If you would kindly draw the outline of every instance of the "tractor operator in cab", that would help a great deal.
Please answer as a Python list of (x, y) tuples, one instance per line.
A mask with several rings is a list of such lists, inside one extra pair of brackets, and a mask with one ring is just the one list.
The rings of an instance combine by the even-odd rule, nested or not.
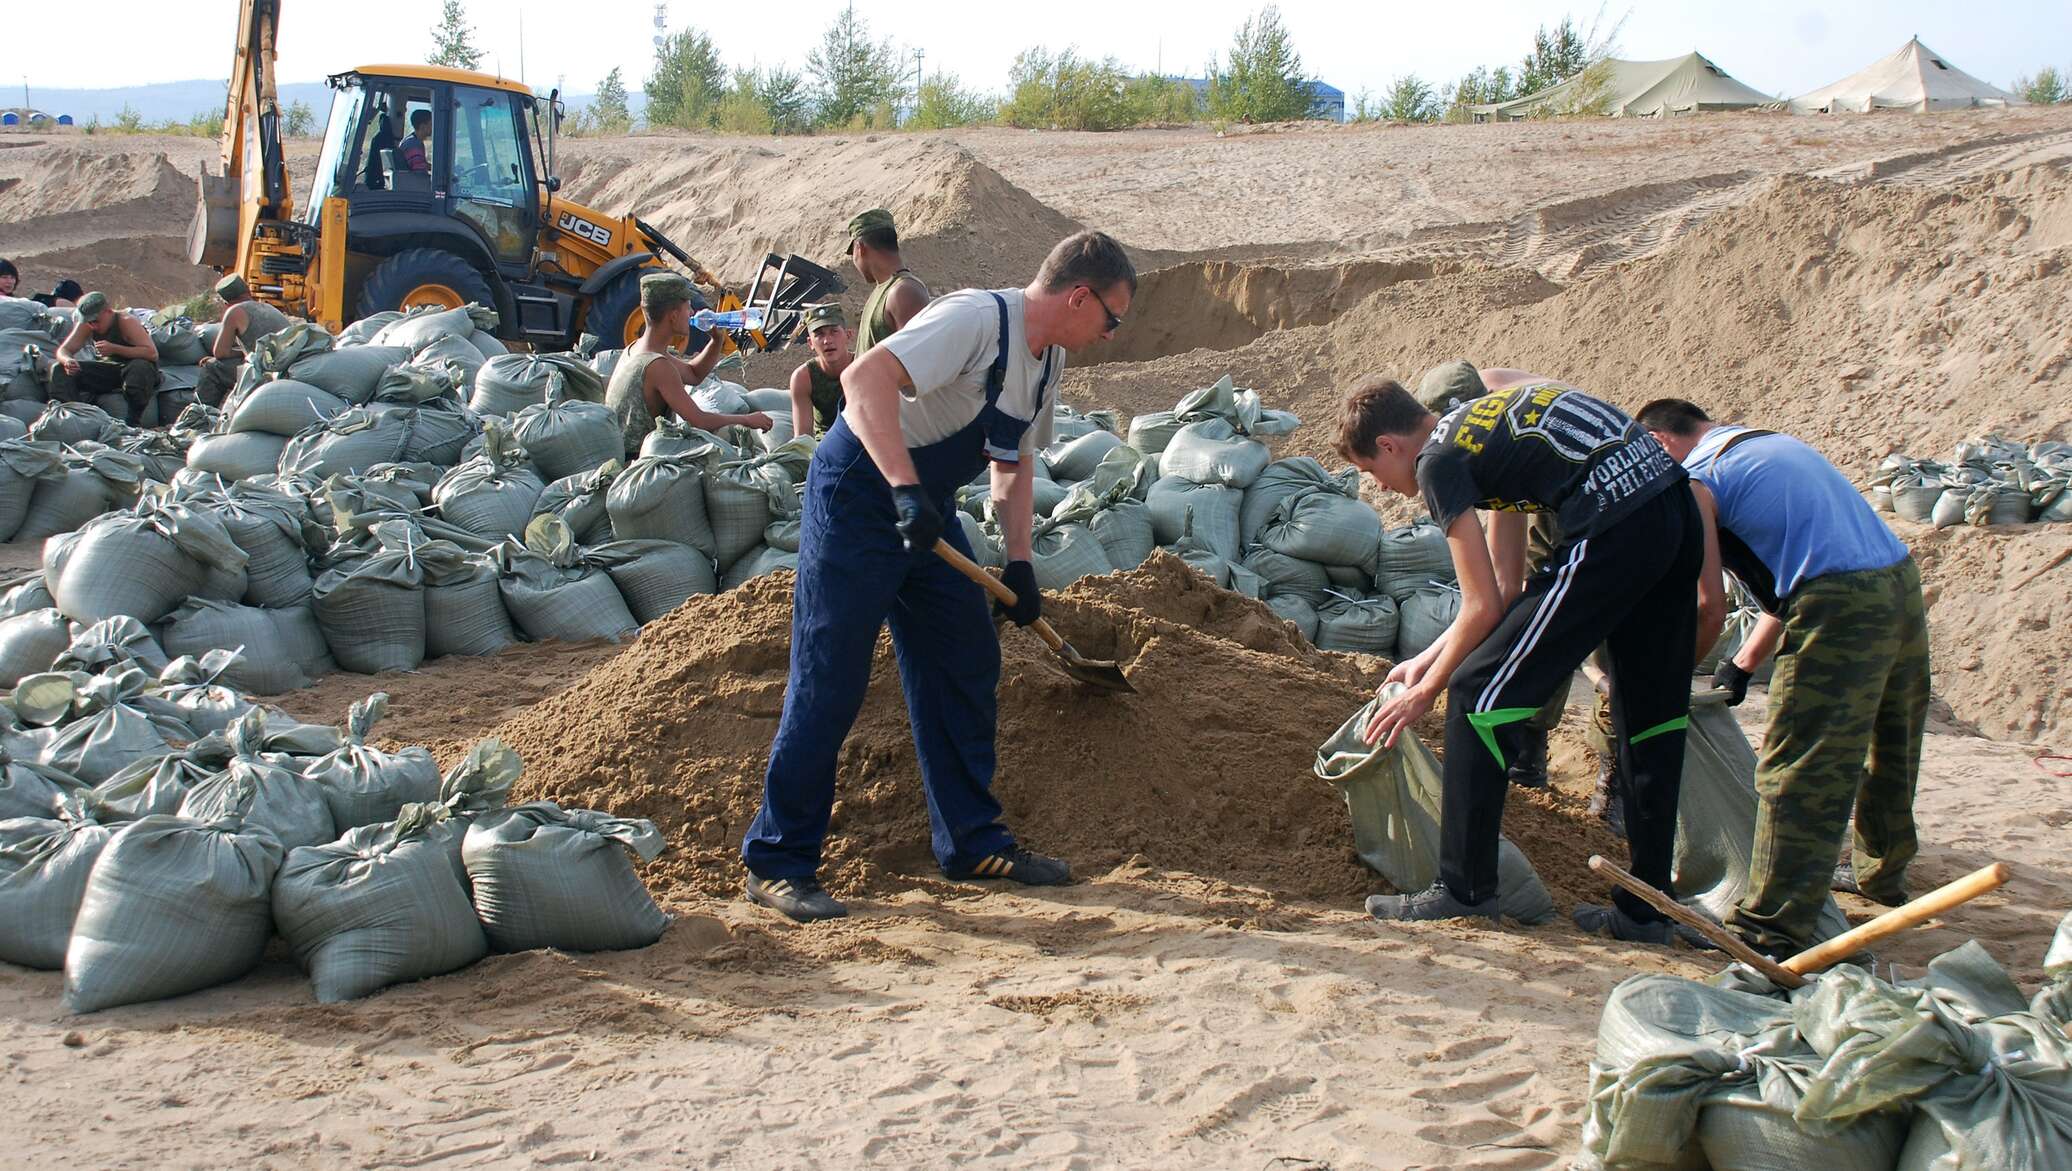
[[(144, 324), (126, 313), (118, 312), (101, 292), (89, 292), (77, 303), (78, 322), (60, 345), (49, 377), (49, 397), (52, 402), (92, 403), (97, 396), (119, 392), (126, 401), (128, 424), (138, 426), (160, 383), (157, 348)], [(81, 360), (78, 354), (91, 343), (96, 357)]]
[(852, 347), (854, 335), (848, 328), (840, 305), (832, 302), (806, 307), (803, 319), (813, 357), (795, 369), (789, 383), (795, 434), (824, 435), (838, 416), (845, 402), (840, 378), (854, 359)]
[(237, 381), (246, 357), (251, 354), (261, 338), (288, 327), (292, 323), (289, 317), (274, 306), (253, 299), (246, 283), (235, 273), (220, 279), (214, 290), (227, 307), (212, 352), (200, 359), (201, 373), (196, 388), (197, 399), (206, 405), (220, 406)]
[(396, 158), (401, 169), (418, 172), (430, 172), (428, 149), (432, 131), (432, 113), (427, 109), (419, 109), (410, 115), (412, 133), (404, 139), (396, 151)]
[(715, 330), (697, 357), (687, 360), (670, 350), (672, 338), (689, 334), (693, 288), (688, 279), (674, 272), (660, 271), (645, 274), (640, 281), (640, 297), (645, 319), (642, 333), (621, 358), (606, 388), (605, 402), (621, 423), (626, 458), (634, 458), (658, 419), (671, 415), (708, 432), (735, 425), (769, 431), (773, 420), (760, 411), (743, 414), (721, 414), (705, 410), (692, 399), (690, 388), (705, 380), (722, 357), (720, 334)]
[(849, 222), (850, 256), (857, 271), (874, 286), (864, 305), (855, 337), (854, 353), (859, 359), (873, 347), (912, 320), (932, 300), (928, 287), (903, 264), (895, 223), (890, 210), (875, 208), (860, 213)]

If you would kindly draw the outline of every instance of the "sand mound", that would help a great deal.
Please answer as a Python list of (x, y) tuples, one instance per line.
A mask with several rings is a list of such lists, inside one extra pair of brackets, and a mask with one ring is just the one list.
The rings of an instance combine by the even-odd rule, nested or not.
[(845, 300), (858, 309), (865, 291), (846, 258), (846, 223), (854, 213), (876, 205), (890, 208), (899, 224), (904, 258), (937, 289), (1026, 283), (1052, 244), (1080, 226), (1019, 189), (954, 142), (923, 136), (868, 136), (857, 138), (763, 140), (655, 138), (570, 141), (560, 164), (568, 197), (612, 213), (632, 212), (655, 225), (727, 281), (745, 282), (767, 252), (795, 253), (839, 271), (853, 287)]
[[(185, 232), (197, 198), (192, 163), (176, 163), (166, 151), (88, 142), (47, 142), (0, 154), (0, 254), (15, 260), (30, 291), (46, 290), (64, 276), (111, 293), (118, 301), (150, 306), (185, 297), (210, 285), (215, 273), (187, 262)], [(178, 147), (183, 157), (198, 154), (195, 139)]]
[[(1139, 694), (1110, 698), (1081, 692), (1053, 669), (1037, 639), (1004, 631), (997, 789), (1009, 824), (1028, 845), (1067, 856), (1083, 874), (1175, 872), (1249, 891), (1258, 899), (1349, 906), (1384, 885), (1353, 856), (1343, 802), (1310, 773), (1314, 750), (1379, 683), (1380, 661), (1318, 652), (1257, 602), (1214, 588), (1176, 559), (1161, 554), (1139, 571), (1085, 580), (1046, 606), (1046, 613), (1083, 652), (1123, 662)], [(655, 819), (675, 847), (647, 870), (651, 883), (664, 894), (728, 896), (739, 890), (738, 840), (758, 807), (764, 766), (782, 702), (790, 632), (790, 577), (780, 574), (729, 594), (698, 599), (643, 631), (634, 647), (497, 731), (528, 761), (520, 794)], [(842, 754), (837, 801), (823, 880), (838, 894), (885, 892), (936, 880), (905, 707), (888, 647), (881, 647), (868, 700)], [(1589, 889), (1579, 803), (1559, 798), (1513, 802), (1510, 830), (1530, 852), (1577, 855), (1541, 863), (1564, 902)]]

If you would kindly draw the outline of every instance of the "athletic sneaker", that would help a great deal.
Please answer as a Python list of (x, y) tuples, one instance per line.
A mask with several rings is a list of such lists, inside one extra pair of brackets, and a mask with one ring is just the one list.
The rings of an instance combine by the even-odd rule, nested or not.
[(1836, 864), (1831, 883), (1831, 891), (1853, 894), (1887, 907), (1898, 907), (1909, 901), (1903, 890), (1891, 895), (1881, 895), (1863, 890), (1857, 881), (1853, 868), (1853, 862), (1846, 861)]
[(1595, 783), (1595, 787), (1587, 808), (1587, 814), (1603, 821), (1609, 831), (1622, 840), (1626, 838), (1626, 832), (1623, 800), (1616, 790), (1614, 777), (1611, 766), (1607, 763), (1601, 767)]
[(1544, 789), (1548, 781), (1547, 769), (1549, 745), (1548, 733), (1542, 729), (1526, 727), (1523, 734), (1524, 743), (1516, 759), (1507, 768), (1507, 778), (1510, 784), (1527, 789)]
[(1675, 924), (1667, 919), (1651, 922), (1636, 920), (1615, 905), (1578, 904), (1572, 916), (1577, 926), (1587, 934), (1630, 942), (1670, 946), (1676, 937)]
[(829, 895), (814, 877), (789, 879), (783, 878), (765, 880), (751, 872), (746, 880), (745, 893), (751, 902), (776, 910), (797, 922), (804, 923), (846, 917), (847, 907)]
[(1372, 895), (1366, 901), (1365, 906), (1369, 916), (1386, 921), (1433, 921), (1481, 917), (1495, 923), (1500, 921), (1499, 902), (1494, 896), (1473, 904), (1463, 902), (1456, 898), (1441, 880), (1435, 880), (1433, 884), (1423, 891), (1405, 895)]
[(963, 881), (978, 879), (1006, 880), (1033, 886), (1058, 886), (1070, 884), (1072, 880), (1068, 863), (1034, 853), (1016, 846), (981, 858), (975, 864), (947, 874), (952, 880)]

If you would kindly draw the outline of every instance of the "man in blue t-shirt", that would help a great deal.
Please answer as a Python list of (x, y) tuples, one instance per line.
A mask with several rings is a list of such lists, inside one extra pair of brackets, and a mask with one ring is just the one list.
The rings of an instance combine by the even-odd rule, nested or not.
[[(1929, 646), (1919, 574), (1906, 546), (1888, 529), (1851, 483), (1813, 448), (1790, 436), (1713, 422), (1695, 403), (1661, 398), (1644, 406), (1636, 418), (1686, 469), (1715, 506), (1721, 562), (1753, 592), (1766, 614), (1749, 638), (1713, 677), (1736, 704), (1745, 696), (1749, 675), (1775, 650), (1769, 722), (1755, 780), (1760, 802), (1748, 892), (1727, 921), (1760, 950), (1787, 955), (1810, 945), (1830, 884), (1891, 906), (1905, 902), (1904, 871), (1918, 850), (1913, 807), (1929, 691)], [(1854, 806), (1853, 874), (1834, 865)]]

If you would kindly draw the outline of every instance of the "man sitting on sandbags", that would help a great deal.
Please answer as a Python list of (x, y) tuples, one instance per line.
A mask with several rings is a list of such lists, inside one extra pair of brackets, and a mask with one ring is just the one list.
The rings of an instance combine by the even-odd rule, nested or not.
[[(1830, 885), (1894, 907), (1907, 901), (1904, 874), (1918, 847), (1913, 809), (1930, 688), (1930, 652), (1920, 574), (1907, 546), (1892, 533), (1850, 481), (1808, 444), (1774, 432), (1716, 423), (1691, 401), (1664, 398), (1645, 405), (1637, 417), (1714, 501), (1721, 562), (1753, 593), (1765, 616), (1714, 676), (1714, 684), (1741, 703), (1752, 673), (1776, 650), (1769, 719), (1755, 780), (1760, 800), (1748, 891), (1726, 922), (1759, 950), (1783, 958), (1811, 946)], [(1834, 869), (1854, 808), (1854, 871)]]
[[(49, 378), (49, 397), (52, 402), (92, 403), (98, 396), (120, 392), (126, 402), (128, 424), (139, 425), (161, 382), (156, 346), (143, 322), (114, 308), (104, 293), (88, 292), (78, 303), (78, 321), (60, 346)], [(77, 355), (90, 344), (95, 356), (83, 360)]]
[(213, 290), (227, 307), (212, 352), (200, 360), (201, 373), (196, 389), (197, 400), (209, 406), (220, 406), (236, 383), (245, 361), (260, 339), (289, 326), (292, 320), (278, 308), (253, 298), (245, 281), (237, 273), (222, 277)]

